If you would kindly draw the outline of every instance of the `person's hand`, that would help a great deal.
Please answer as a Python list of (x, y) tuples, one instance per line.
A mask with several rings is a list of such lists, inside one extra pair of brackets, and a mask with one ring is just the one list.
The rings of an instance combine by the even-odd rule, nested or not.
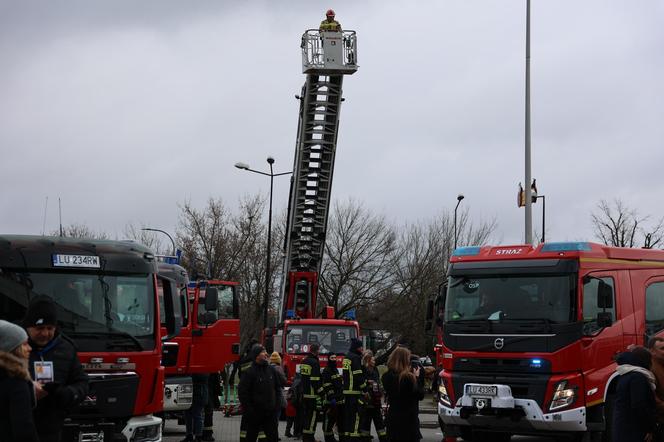
[(48, 396), (48, 391), (44, 390), (41, 383), (33, 380), (33, 384), (37, 401), (47, 396)]
[(418, 366), (413, 369), (413, 373), (417, 379), (418, 376), (419, 378), (420, 371), (420, 367)]

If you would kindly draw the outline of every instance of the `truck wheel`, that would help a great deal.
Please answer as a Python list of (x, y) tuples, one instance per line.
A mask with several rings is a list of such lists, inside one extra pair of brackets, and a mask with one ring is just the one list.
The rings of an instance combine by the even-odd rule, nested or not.
[(511, 434), (507, 433), (496, 433), (488, 432), (474, 431), (472, 434), (472, 442), (509, 442), (511, 438)]
[(472, 428), (468, 426), (463, 426), (465, 427), (461, 427), (461, 438), (465, 441), (469, 442), (473, 442), (473, 433)]

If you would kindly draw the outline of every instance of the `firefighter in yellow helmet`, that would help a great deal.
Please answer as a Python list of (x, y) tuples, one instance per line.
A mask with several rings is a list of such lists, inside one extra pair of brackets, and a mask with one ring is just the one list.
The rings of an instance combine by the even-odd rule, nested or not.
[(326, 19), (322, 21), (319, 27), (319, 31), (332, 31), (341, 32), (342, 30), (341, 26), (339, 22), (335, 20), (335, 14), (334, 10), (330, 9), (326, 11)]

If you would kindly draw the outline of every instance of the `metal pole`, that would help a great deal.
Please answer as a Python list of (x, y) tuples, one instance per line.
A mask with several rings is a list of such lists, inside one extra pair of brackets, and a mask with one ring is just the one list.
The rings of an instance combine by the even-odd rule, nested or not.
[(542, 195), (541, 197), (543, 201), (543, 205), (542, 206), (543, 208), (542, 213), (543, 211), (542, 218), (542, 238), (541, 242), (544, 243), (545, 241), (545, 195)]
[(147, 231), (153, 231), (162, 233), (168, 236), (172, 244), (172, 252), (173, 256), (176, 256), (176, 248), (174, 240), (171, 235), (167, 232), (163, 230), (152, 228), (143, 228), (140, 230)]
[(267, 160), (270, 167), (270, 185), (269, 208), (268, 221), (267, 244), (266, 273), (263, 318), (263, 328), (267, 328), (268, 309), (269, 301), (270, 275), (271, 247), (271, 232), (272, 210), (273, 184), (274, 173), (273, 172), (273, 167), (274, 159), (269, 156)]
[(464, 199), (464, 195), (460, 194), (457, 197), (457, 203), (455, 207), (454, 214), (454, 248), (456, 251), (457, 245), (457, 210), (461, 201)]
[(531, 133), (530, 110), (530, 0), (527, 0), (526, 47), (526, 77), (525, 82), (526, 86), (525, 99), (525, 244), (532, 244), (532, 219), (531, 164)]

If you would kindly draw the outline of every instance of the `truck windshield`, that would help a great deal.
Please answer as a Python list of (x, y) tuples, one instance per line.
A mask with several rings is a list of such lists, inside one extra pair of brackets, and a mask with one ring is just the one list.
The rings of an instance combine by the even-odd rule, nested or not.
[(357, 338), (357, 333), (355, 327), (349, 326), (313, 325), (290, 325), (287, 329), (287, 338), (286, 343), (287, 353), (292, 354), (304, 354), (308, 352), (310, 343), (318, 343), (320, 346), (319, 354), (326, 354), (331, 353), (340, 354), (344, 354), (349, 350), (351, 338)]
[(513, 320), (541, 320), (549, 323), (566, 323), (573, 322), (575, 317), (575, 292), (574, 277), (568, 274), (562, 275), (540, 275), (530, 274), (526, 275), (450, 276), (445, 307), (445, 322), (451, 323), (472, 320), (506, 321)]
[(154, 322), (155, 314), (153, 280), (149, 275), (103, 275), (84, 273), (26, 272), (14, 272), (0, 269), (0, 316), (11, 321), (18, 321), (24, 316), (29, 300), (38, 295), (45, 295), (53, 299), (57, 305), (57, 316), (60, 330), (75, 341), (80, 351), (144, 350), (154, 348), (155, 326)]

